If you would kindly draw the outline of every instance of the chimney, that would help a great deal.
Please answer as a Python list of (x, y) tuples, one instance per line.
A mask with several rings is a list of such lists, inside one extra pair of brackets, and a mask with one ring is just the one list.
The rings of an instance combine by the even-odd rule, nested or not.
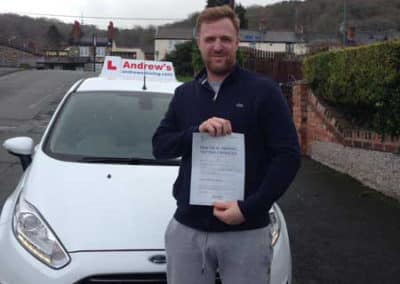
[(352, 43), (354, 43), (355, 39), (355, 27), (351, 26), (349, 26), (347, 32), (347, 42)]
[(107, 35), (109, 42), (112, 42), (115, 38), (115, 31), (114, 26), (112, 21), (110, 21), (108, 27)]
[(80, 42), (79, 41), (81, 37), (81, 30), (80, 25), (78, 21), (74, 21), (73, 32), (73, 39), (74, 43)]
[(267, 18), (266, 17), (262, 17), (259, 23), (259, 31), (265, 33), (266, 31)]
[(300, 35), (304, 34), (304, 26), (300, 24), (296, 24), (295, 27), (295, 33)]

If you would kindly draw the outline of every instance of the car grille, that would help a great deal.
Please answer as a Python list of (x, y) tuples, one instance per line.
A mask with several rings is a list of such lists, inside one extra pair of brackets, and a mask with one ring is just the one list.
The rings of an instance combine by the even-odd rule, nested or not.
[(101, 275), (91, 276), (84, 279), (75, 284), (98, 284), (102, 283), (113, 284), (134, 283), (138, 284), (145, 283), (147, 284), (152, 283), (167, 283), (166, 277), (165, 273), (143, 273), (138, 274), (123, 274)]
[[(97, 275), (88, 277), (76, 283), (77, 284), (124, 284), (128, 283), (143, 284), (148, 284), (167, 283), (166, 277), (166, 273), (140, 273), (136, 274), (123, 274), (101, 275)], [(218, 275), (215, 284), (220, 284)]]

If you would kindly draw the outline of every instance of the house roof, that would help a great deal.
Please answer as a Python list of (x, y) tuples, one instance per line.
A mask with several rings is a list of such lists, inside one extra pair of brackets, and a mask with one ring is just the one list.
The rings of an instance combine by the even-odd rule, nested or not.
[[(295, 32), (289, 31), (268, 31), (264, 33), (263, 32), (248, 30), (240, 30), (239, 36), (241, 42), (258, 42), (285, 43), (289, 43), (304, 42)], [(186, 40), (190, 40), (194, 38), (194, 28), (178, 28), (160, 27), (157, 31), (155, 35), (155, 39), (169, 39)]]
[[(78, 43), (79, 45), (84, 46), (92, 46), (93, 44), (93, 36), (83, 36)], [(96, 39), (96, 46), (107, 46), (109, 45), (109, 41), (107, 37), (101, 37), (97, 36)]]
[(294, 43), (303, 42), (303, 41), (295, 32), (291, 31), (269, 31), (263, 32), (247, 30), (240, 30), (240, 41), (243, 42), (254, 42), (254, 41), (258, 42), (281, 43)]
[(312, 45), (317, 44), (334, 44), (332, 45), (341, 44), (343, 39), (336, 34), (318, 33), (317, 33), (307, 33), (305, 36), (308, 43)]
[(156, 32), (155, 37), (155, 39), (175, 39), (190, 40), (194, 38), (194, 29), (192, 28), (175, 28), (163, 27), (159, 27)]
[[(363, 31), (355, 30), (354, 37), (352, 41), (348, 41), (348, 44), (359, 45), (366, 45), (374, 43), (388, 40), (399, 39), (400, 37), (400, 32), (395, 30), (381, 31)], [(308, 43), (313, 44), (322, 44), (320, 43), (335, 45), (342, 44), (343, 39), (343, 35), (339, 34), (326, 34), (310, 33), (306, 35)]]
[(354, 42), (357, 44), (371, 44), (377, 42), (389, 40), (398, 39), (400, 38), (400, 32), (392, 30), (379, 32), (371, 31), (359, 31), (355, 30)]

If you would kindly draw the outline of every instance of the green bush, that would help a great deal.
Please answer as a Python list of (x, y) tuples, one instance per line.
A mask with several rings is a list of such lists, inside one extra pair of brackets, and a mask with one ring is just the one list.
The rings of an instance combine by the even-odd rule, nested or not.
[(392, 41), (366, 46), (349, 48), (342, 50), (321, 53), (305, 59), (303, 65), (305, 79), (309, 82), (316, 96), (322, 98), (325, 102), (343, 112), (343, 114), (362, 127), (371, 129), (385, 135), (400, 136), (400, 41)]
[(193, 76), (194, 70), (193, 72), (192, 59), (192, 49), (193, 43), (192, 41), (189, 41), (179, 44), (176, 45), (174, 50), (172, 52), (168, 53), (164, 59), (164, 60), (168, 61), (172, 61), (175, 69), (176, 74), (179, 76)]
[(196, 42), (194, 41), (193, 40), (192, 51), (192, 64), (194, 71), (195, 75), (196, 74), (201, 71), (204, 67), (204, 63), (203, 63), (201, 55)]

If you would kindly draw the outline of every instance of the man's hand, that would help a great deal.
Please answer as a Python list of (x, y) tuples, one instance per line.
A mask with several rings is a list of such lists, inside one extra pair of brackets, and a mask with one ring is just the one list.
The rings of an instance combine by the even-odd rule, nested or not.
[(221, 118), (216, 117), (212, 117), (201, 123), (199, 127), (199, 131), (204, 133), (209, 133), (209, 135), (214, 136), (222, 136), (231, 134), (232, 132), (231, 122), (228, 120)]
[(232, 202), (216, 202), (213, 204), (214, 208), (213, 213), (219, 220), (229, 225), (237, 225), (242, 223), (246, 220), (245, 219), (236, 201)]

